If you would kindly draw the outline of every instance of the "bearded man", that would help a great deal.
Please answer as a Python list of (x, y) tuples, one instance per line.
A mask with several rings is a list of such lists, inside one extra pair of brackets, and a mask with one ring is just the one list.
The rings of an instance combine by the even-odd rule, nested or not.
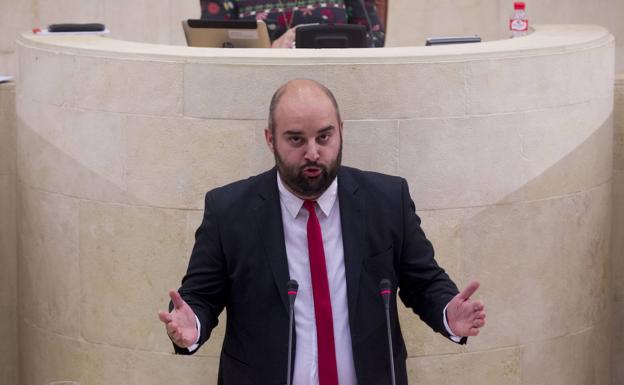
[[(289, 325), (288, 280), (295, 279), (300, 284), (294, 308), (295, 317), (292, 380), (294, 385), (366, 385), (389, 384), (391, 375), (384, 304), (379, 294), (379, 281), (389, 279), (392, 293), (399, 292), (400, 299), (434, 330), (457, 343), (466, 343), (466, 336), (475, 336), (486, 322), (483, 303), (469, 299), (480, 284), (472, 281), (461, 293), (435, 260), (432, 246), (422, 230), (405, 179), (341, 166), (343, 124), (336, 99), (325, 86), (310, 80), (293, 80), (280, 87), (272, 97), (265, 136), (268, 147), (275, 157), (275, 167), (267, 172), (208, 192), (205, 201), (205, 211), (186, 274), (178, 291), (170, 290), (170, 311), (158, 313), (178, 354), (192, 354), (208, 339), (223, 309), (227, 310), (226, 331), (220, 358), (218, 384), (231, 385), (286, 383)], [(406, 350), (399, 325), (396, 296), (392, 294), (390, 301), (390, 324), (393, 340), (394, 370), (397, 384), (407, 385)]]

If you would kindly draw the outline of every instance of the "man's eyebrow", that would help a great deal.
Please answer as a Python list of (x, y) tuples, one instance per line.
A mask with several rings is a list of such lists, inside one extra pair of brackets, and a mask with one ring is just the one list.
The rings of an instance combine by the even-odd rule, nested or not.
[(336, 128), (332, 125), (328, 125), (328, 126), (318, 131), (318, 134), (322, 134), (333, 130)]
[[(303, 133), (303, 131), (299, 130), (288, 130), (283, 133), (283, 135), (293, 136), (291, 135), (302, 135)], [(328, 125), (328, 126), (324, 128), (319, 130), (317, 133), (317, 135), (319, 134), (323, 134), (327, 132), (331, 131), (335, 129), (335, 126), (331, 125)]]

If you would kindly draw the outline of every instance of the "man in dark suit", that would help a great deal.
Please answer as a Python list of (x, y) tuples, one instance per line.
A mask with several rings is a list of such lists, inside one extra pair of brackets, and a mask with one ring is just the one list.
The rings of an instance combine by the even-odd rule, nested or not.
[[(378, 287), (382, 279), (389, 279), (393, 294), (398, 287), (400, 299), (434, 330), (459, 343), (465, 343), (466, 337), (477, 335), (486, 322), (483, 303), (469, 299), (480, 285), (473, 281), (461, 293), (434, 259), (433, 249), (422, 230), (405, 179), (341, 166), (343, 124), (335, 98), (327, 88), (311, 80), (292, 80), (278, 89), (271, 102), (266, 140), (275, 157), (276, 167), (262, 174), (211, 191), (206, 195), (204, 216), (181, 288), (170, 292), (170, 311), (158, 313), (178, 354), (191, 354), (208, 339), (222, 309), (227, 308), (227, 323), (220, 361), (218, 383), (228, 385), (255, 384), (282, 384), (286, 382), (289, 323), (288, 281), (295, 278), (300, 284), (295, 309), (295, 330), (294, 365), (291, 376), (294, 385), (370, 385), (391, 383), (384, 306)], [(397, 384), (407, 385), (406, 350), (399, 325), (395, 294), (389, 304)]]

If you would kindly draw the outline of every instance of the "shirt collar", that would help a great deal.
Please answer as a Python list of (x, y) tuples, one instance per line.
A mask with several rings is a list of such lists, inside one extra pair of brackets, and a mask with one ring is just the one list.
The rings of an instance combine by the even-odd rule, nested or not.
[[(295, 195), (286, 188), (278, 171), (277, 174), (277, 182), (280, 196), (280, 200), (284, 203), (290, 215), (294, 218), (298, 215), (304, 202), (305, 201)], [(325, 216), (329, 216), (337, 198), (337, 176), (331, 184), (320, 197), (315, 200)]]

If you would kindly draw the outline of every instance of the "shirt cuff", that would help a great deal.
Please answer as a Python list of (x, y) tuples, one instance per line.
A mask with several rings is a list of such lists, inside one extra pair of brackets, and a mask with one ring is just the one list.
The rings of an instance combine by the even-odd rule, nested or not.
[(462, 338), (462, 337), (455, 335), (452, 331), (448, 323), (447, 316), (447, 310), (448, 304), (444, 307), (443, 314), (443, 319), (444, 325), (448, 334), (449, 334), (449, 338), (453, 341), (459, 344)]
[(195, 315), (197, 331), (197, 333), (198, 331), (197, 338), (194, 343), (194, 344), (188, 347), (187, 348), (189, 352), (190, 353), (194, 352), (199, 346), (198, 342), (199, 342), (200, 337), (201, 333), (201, 325), (199, 320), (197, 316)]

